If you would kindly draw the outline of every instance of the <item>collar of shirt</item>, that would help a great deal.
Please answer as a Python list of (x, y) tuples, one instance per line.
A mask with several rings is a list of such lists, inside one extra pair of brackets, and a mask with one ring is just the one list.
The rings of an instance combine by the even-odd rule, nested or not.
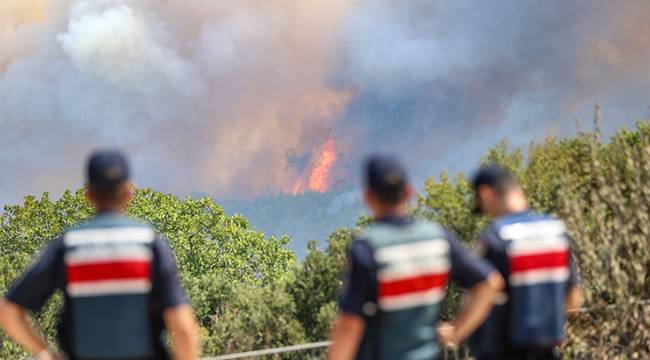
[(377, 219), (376, 222), (379, 223), (394, 225), (408, 225), (413, 223), (413, 219), (409, 216), (396, 216), (392, 215), (390, 216), (383, 217)]
[(495, 222), (506, 222), (509, 220), (517, 219), (523, 217), (525, 218), (531, 215), (535, 214), (532, 210), (528, 209), (523, 211), (517, 212), (513, 212), (505, 214), (495, 220)]

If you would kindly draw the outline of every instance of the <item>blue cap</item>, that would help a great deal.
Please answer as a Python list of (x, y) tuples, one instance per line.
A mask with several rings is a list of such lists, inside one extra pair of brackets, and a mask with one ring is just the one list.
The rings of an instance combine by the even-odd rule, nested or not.
[(398, 201), (403, 191), (408, 183), (407, 172), (397, 158), (389, 155), (377, 154), (369, 157), (365, 163), (365, 186), (374, 193), (381, 199), (390, 202)]
[(125, 156), (118, 151), (112, 150), (107, 151), (98, 151), (93, 153), (89, 158), (87, 165), (87, 182), (92, 187), (97, 187), (105, 189), (110, 189), (129, 179), (130, 175), (129, 165)]

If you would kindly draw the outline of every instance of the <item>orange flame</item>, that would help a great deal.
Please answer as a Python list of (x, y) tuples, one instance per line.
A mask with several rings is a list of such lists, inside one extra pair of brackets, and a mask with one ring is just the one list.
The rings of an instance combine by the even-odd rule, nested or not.
[(309, 191), (324, 193), (329, 190), (330, 182), (330, 173), (333, 166), (337, 159), (336, 143), (333, 137), (330, 135), (324, 145), (309, 175), (309, 180), (308, 185), (303, 177), (299, 178), (296, 182), (293, 188), (292, 194), (300, 194)]
[(333, 165), (337, 158), (336, 145), (334, 138), (330, 136), (324, 146), (317, 163), (313, 170), (310, 178), (309, 189), (313, 191), (323, 193), (328, 190), (330, 172)]

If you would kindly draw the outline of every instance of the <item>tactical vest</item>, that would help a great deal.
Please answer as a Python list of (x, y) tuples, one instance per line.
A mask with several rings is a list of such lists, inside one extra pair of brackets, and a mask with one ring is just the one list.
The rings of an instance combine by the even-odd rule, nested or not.
[(497, 229), (500, 237), (508, 243), (507, 250), (509, 265), (509, 298), (511, 339), (514, 346), (537, 345), (553, 345), (562, 341), (565, 321), (565, 299), (567, 291), (567, 283), (570, 276), (570, 258), (569, 245), (564, 223), (555, 219), (537, 217), (529, 220), (503, 225)]
[(445, 296), (451, 262), (450, 255), (450, 247), (444, 231), (439, 225), (425, 222), (417, 222), (409, 225), (396, 226), (387, 224), (376, 224), (367, 230), (363, 236), (372, 250), (377, 269), (377, 303), (364, 306), (366, 313), (376, 313), (369, 317), (363, 353), (368, 354), (363, 358), (382, 359), (432, 359), (437, 357), (439, 353), (437, 342), (436, 323), (439, 318), (441, 303)]
[(124, 222), (123, 218), (115, 217), (92, 221), (80, 228), (67, 232), (64, 236), (64, 259), (67, 277), (66, 292), (68, 299), (72, 350), (76, 357), (90, 359), (136, 359), (145, 358), (153, 354), (152, 343), (152, 334), (149, 318), (149, 294), (152, 288), (151, 275), (151, 268), (153, 253), (152, 245), (156, 235), (152, 228)]

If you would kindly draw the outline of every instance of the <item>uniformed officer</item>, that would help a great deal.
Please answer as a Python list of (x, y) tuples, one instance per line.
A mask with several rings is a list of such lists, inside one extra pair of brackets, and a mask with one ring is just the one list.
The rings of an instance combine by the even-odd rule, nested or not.
[(581, 294), (569, 247), (569, 242), (564, 223), (550, 216), (535, 213), (529, 210), (523, 190), (509, 171), (499, 165), (491, 165), (480, 169), (473, 179), (473, 186), (476, 194), (477, 210), (482, 212), (492, 220), (478, 240), (478, 254), (493, 264), (500, 272), (506, 281), (506, 292), (485, 323), (470, 339), (470, 346), (477, 359), (555, 359), (555, 348), (563, 341), (566, 310), (581, 306)]
[(163, 337), (165, 327), (170, 330), (174, 359), (197, 359), (198, 338), (194, 316), (179, 282), (176, 264), (168, 244), (149, 225), (129, 219), (123, 213), (134, 193), (132, 184), (129, 180), (129, 169), (126, 158), (118, 152), (107, 151), (94, 153), (89, 160), (87, 168), (87, 196), (97, 213), (92, 219), (68, 230), (60, 237), (53, 240), (36, 261), (10, 289), (0, 304), (0, 322), (7, 334), (41, 360), (65, 358), (52, 352), (46, 343), (30, 325), (24, 310), (38, 312), (55, 290), (60, 289), (64, 295), (64, 303), (58, 335), (60, 349), (68, 359), (168, 359)]
[[(426, 221), (415, 221), (408, 216), (408, 204), (414, 192), (408, 182), (406, 173), (398, 161), (391, 157), (378, 155), (370, 158), (365, 165), (365, 201), (376, 221), (350, 247), (346, 287), (340, 303), (340, 312), (332, 337), (333, 343), (329, 355), (329, 359), (437, 359), (440, 354), (439, 342), (446, 345), (457, 344), (478, 327), (488, 314), (495, 298), (503, 283), (501, 277), (488, 264), (470, 256), (456, 238), (438, 224)], [(453, 325), (437, 327), (441, 305), (450, 278), (469, 288), (469, 296)]]

